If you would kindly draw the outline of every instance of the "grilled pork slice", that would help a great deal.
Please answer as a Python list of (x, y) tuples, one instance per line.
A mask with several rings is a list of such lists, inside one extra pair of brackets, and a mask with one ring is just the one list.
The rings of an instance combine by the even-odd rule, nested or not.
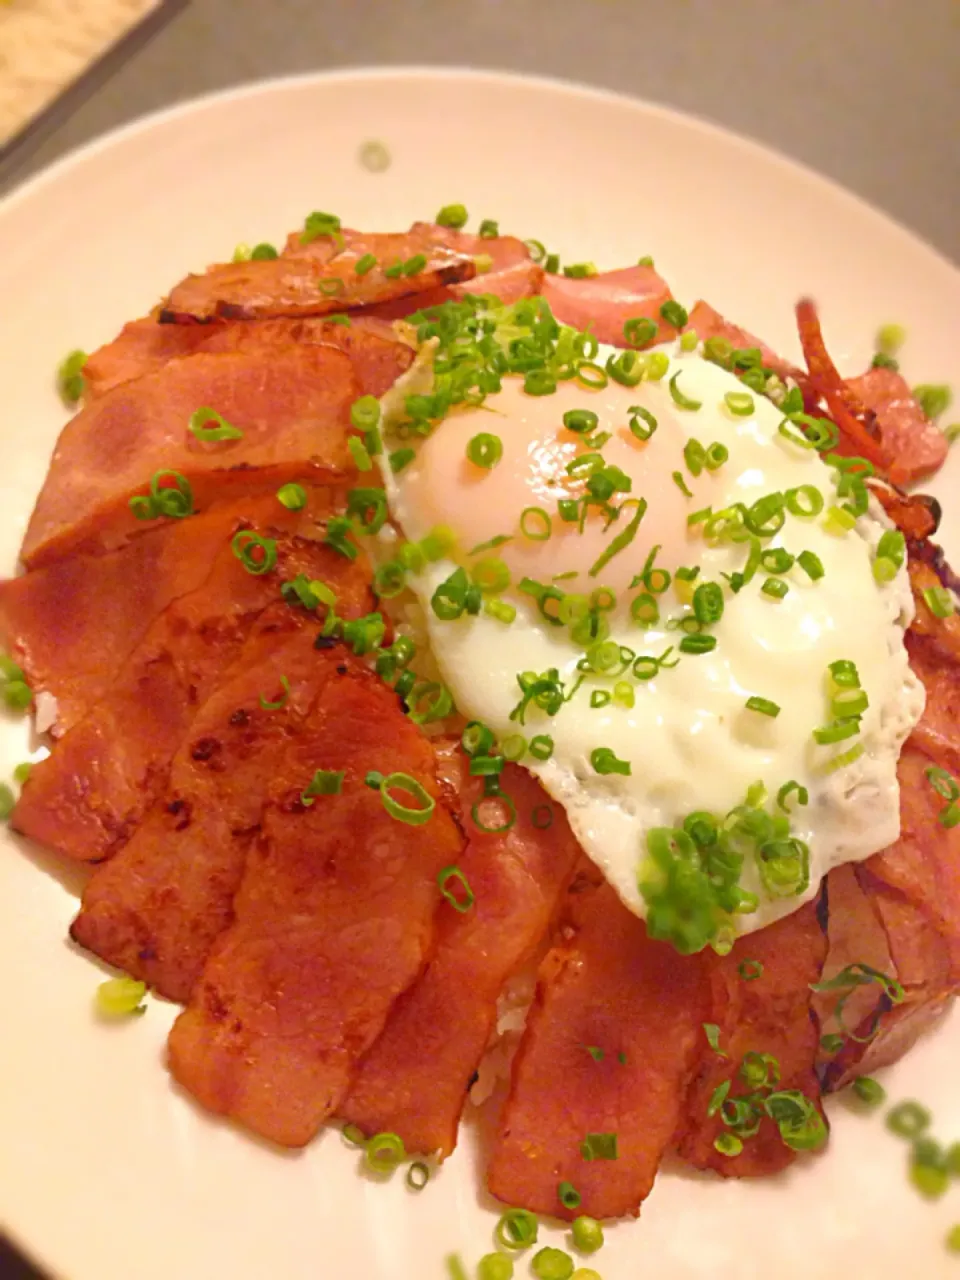
[[(439, 872), (459, 859), (463, 839), (439, 792), (432, 747), (403, 713), (393, 692), (351, 657), (323, 653), (329, 676), (304, 726), (269, 785), (270, 797), (234, 903), (235, 921), (217, 941), (187, 1008), (174, 1025), (169, 1040), (169, 1064), (176, 1079), (210, 1110), (230, 1116), (261, 1135), (285, 1146), (303, 1146), (343, 1100), (356, 1061), (379, 1035), (395, 999), (420, 975), (433, 943)], [(406, 774), (428, 793), (435, 806), (427, 822), (415, 826), (390, 815), (381, 793), (364, 783), (369, 771)], [(317, 770), (343, 772), (341, 790), (305, 802), (301, 797)], [(407, 808), (425, 808), (425, 802), (398, 788), (389, 793)]]
[[(321, 316), (403, 297), (472, 278), (477, 273), (473, 257), (450, 250), (430, 224), (418, 224), (407, 233), (366, 233), (344, 230), (338, 238), (322, 236), (303, 245), (300, 232), (292, 234), (283, 253), (277, 259), (226, 264), (212, 267), (202, 275), (192, 274), (174, 288), (161, 309), (161, 320), (171, 321)], [(373, 259), (373, 266), (359, 274), (357, 268), (363, 259)]]
[(280, 583), (301, 573), (328, 582), (337, 593), (340, 617), (358, 616), (370, 610), (369, 572), (362, 562), (351, 562), (319, 543), (283, 536), (276, 538), (277, 568), (272, 573), (250, 574), (227, 543), (219, 553), (210, 576), (201, 587), (176, 601), (153, 624), (115, 679), (109, 693), (61, 741), (52, 755), (33, 769), (11, 818), (14, 828), (72, 858), (97, 862), (111, 856), (127, 839), (165, 785), (170, 762), (197, 713), (256, 626), (284, 631), (299, 625), (289, 606), (280, 601)]
[(545, 275), (541, 294), (548, 302), (556, 319), (560, 322), (581, 329), (589, 328), (598, 341), (622, 347), (630, 346), (624, 332), (624, 323), (633, 318), (649, 318), (659, 327), (649, 343), (669, 341), (677, 335), (677, 329), (660, 315), (661, 306), (673, 298), (669, 286), (651, 266), (636, 266), (579, 278), (556, 275)]
[(846, 385), (867, 411), (875, 416), (882, 446), (894, 461), (889, 475), (893, 482), (901, 485), (914, 483), (935, 473), (945, 461), (950, 442), (937, 425), (928, 418), (909, 385), (900, 373), (888, 368), (871, 368), (864, 374), (846, 381)]
[[(708, 1114), (716, 1090), (728, 1080), (730, 1100), (751, 1094), (754, 1088), (740, 1074), (746, 1053), (766, 1054), (777, 1060), (777, 1068), (766, 1080), (775, 1091), (799, 1090), (819, 1108), (819, 1087), (814, 1067), (819, 1045), (819, 1029), (812, 1011), (812, 984), (819, 982), (827, 950), (826, 938), (818, 919), (818, 903), (811, 902), (766, 928), (741, 938), (726, 957), (705, 953), (711, 1000), (706, 1022), (718, 1026), (718, 1045), (724, 1056), (714, 1050), (701, 1029), (699, 1067), (687, 1100), (677, 1138), (679, 1156), (696, 1167), (735, 1177), (764, 1176), (778, 1171), (794, 1160), (796, 1152), (785, 1144), (774, 1121), (764, 1114), (757, 1134), (744, 1138), (742, 1153), (732, 1157), (718, 1152), (713, 1144), (720, 1134), (728, 1131), (719, 1113)], [(749, 960), (763, 966), (759, 977), (745, 978), (739, 967)]]
[(190, 519), (159, 522), (149, 533), (117, 551), (100, 556), (72, 556), (40, 570), (0, 583), (0, 645), (24, 670), (35, 693), (50, 693), (56, 700), (54, 736), (68, 732), (110, 689), (121, 667), (155, 620), (172, 602), (202, 587), (232, 534), (245, 527), (276, 527), (291, 533), (304, 523), (304, 513), (288, 513), (273, 495), (245, 499)]
[[(585, 1213), (599, 1218), (635, 1214), (651, 1189), (658, 1166), (678, 1126), (690, 1076), (696, 1064), (707, 1011), (707, 990), (701, 957), (680, 957), (672, 947), (648, 939), (644, 923), (623, 906), (612, 887), (573, 883), (570, 936), (550, 951), (542, 964), (536, 996), (513, 1067), (511, 1084), (488, 1169), (488, 1189), (509, 1204), (561, 1217)], [(569, 1180), (581, 1194), (581, 1207), (568, 1210), (558, 1199), (558, 1183)], [(610, 1158), (612, 1140), (616, 1140), (616, 1159)], [(602, 1135), (592, 1148), (589, 1135)]]
[(362, 393), (380, 397), (414, 358), (414, 348), (402, 345), (386, 321), (358, 315), (345, 324), (323, 319), (289, 319), (206, 324), (161, 324), (156, 314), (126, 324), (117, 339), (93, 352), (84, 365), (85, 400), (95, 399), (117, 385), (156, 371), (173, 359), (201, 350), (210, 352), (279, 349), (299, 344), (336, 346), (351, 356)]
[[(471, 807), (483, 797), (482, 779), (468, 777), (460, 751), (447, 749), (442, 767), (459, 794), (461, 820), (470, 837), (459, 865), (474, 900), (462, 913), (446, 901), (439, 907), (437, 948), (424, 974), (396, 1003), (383, 1032), (360, 1065), (338, 1114), (368, 1132), (397, 1131), (409, 1150), (447, 1155), (453, 1150), (469, 1083), (496, 1026), (498, 997), (505, 982), (533, 956), (546, 935), (563, 889), (581, 852), (560, 806), (551, 803), (535, 779), (523, 769), (509, 764), (501, 776), (502, 787), (516, 808), (516, 823), (504, 834), (482, 833), (471, 819)], [(461, 903), (469, 902), (465, 888), (454, 881), (449, 888)]]
[[(24, 539), (20, 557), (29, 568), (41, 567), (69, 554), (115, 549), (150, 527), (150, 522), (136, 518), (129, 499), (149, 494), (154, 475), (184, 476), (192, 492), (192, 508), (203, 511), (214, 502), (270, 492), (289, 481), (326, 485), (342, 484), (356, 473), (347, 445), (350, 407), (361, 390), (349, 355), (326, 345), (300, 345), (284, 350), (269, 346), (258, 352), (199, 353), (173, 360), (154, 373), (113, 388), (78, 414), (62, 431)], [(191, 418), (201, 408), (212, 409), (243, 435), (216, 441), (199, 439), (190, 429)]]
[(71, 929), (71, 937), (101, 958), (145, 982), (162, 995), (185, 1003), (217, 937), (231, 923), (233, 898), (240, 881), (247, 850), (256, 833), (268, 785), (283, 769), (284, 757), (303, 730), (304, 720), (330, 676), (330, 662), (320, 660), (314, 645), (316, 627), (307, 626), (308, 614), (300, 613), (299, 631), (264, 630), (250, 639), (236, 663), (196, 716), (172, 763), (167, 787), (116, 857), (95, 872), (84, 893), (81, 910)]

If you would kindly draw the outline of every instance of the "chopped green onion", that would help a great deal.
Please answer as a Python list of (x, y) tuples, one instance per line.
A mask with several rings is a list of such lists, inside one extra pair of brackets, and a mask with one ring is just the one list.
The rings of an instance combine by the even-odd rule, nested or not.
[(504, 1254), (496, 1252), (485, 1255), (480, 1259), (477, 1268), (477, 1280), (513, 1280), (514, 1274), (514, 1265), (513, 1260)]
[(674, 482), (684, 495), (688, 498), (692, 498), (693, 494), (686, 483), (681, 472), (675, 470), (672, 474), (672, 478)]
[(750, 981), (758, 979), (763, 974), (764, 968), (762, 962), (752, 959), (747, 959), (738, 964), (738, 972), (740, 977), (745, 981)]
[(353, 531), (353, 527), (348, 517), (329, 517), (327, 523), (323, 543), (331, 547), (339, 554), (351, 560), (356, 559), (358, 552), (358, 546), (348, 537)]
[(118, 1018), (145, 1013), (144, 997), (147, 991), (146, 983), (133, 979), (128, 975), (103, 981), (97, 988), (96, 1001), (97, 1012), (105, 1018)]
[(682, 333), (679, 340), (681, 351), (686, 352), (690, 352), (696, 349), (699, 343), (698, 336), (694, 330), (689, 330)]
[(471, 438), (466, 448), (466, 458), (475, 465), (485, 469), (492, 469), (500, 460), (503, 453), (503, 447), (501, 438), (490, 433), (480, 433)]
[(289, 698), (290, 692), (290, 686), (289, 681), (285, 675), (280, 675), (279, 680), (282, 692), (280, 698), (276, 701), (268, 701), (261, 694), (259, 700), (261, 708), (265, 710), (277, 710), (283, 708), (286, 704)]
[(647, 366), (643, 356), (633, 349), (626, 349), (621, 351), (616, 355), (611, 355), (606, 362), (606, 372), (620, 385), (631, 387), (638, 385), (643, 379)]
[(263, 537), (250, 530), (242, 530), (235, 534), (231, 542), (231, 547), (235, 556), (239, 559), (247, 572), (254, 575), (263, 575), (273, 570), (277, 563), (277, 545), (275, 540)]
[(952, 595), (946, 588), (938, 586), (937, 587), (925, 588), (922, 592), (925, 603), (934, 616), (941, 619), (951, 616), (955, 610), (955, 603)]
[(721, 1132), (714, 1141), (714, 1147), (720, 1154), (731, 1158), (738, 1156), (743, 1151), (743, 1141), (736, 1134), (729, 1132)]
[[(391, 817), (408, 825), (424, 825), (431, 817), (436, 807), (436, 802), (416, 779), (403, 772), (394, 772), (384, 777), (379, 789), (384, 807)], [(414, 805), (406, 805), (397, 800), (389, 793), (393, 790), (404, 792), (415, 801)]]
[[(489, 795), (472, 806), (471, 816), (476, 828), (486, 834), (499, 834), (511, 829), (516, 823), (516, 808), (511, 798), (507, 794), (500, 793), (495, 795)], [(500, 821), (487, 822), (481, 814), (488, 809), (493, 809), (499, 812)]]
[(678, 648), (681, 652), (692, 655), (702, 655), (715, 649), (717, 644), (716, 636), (704, 634), (690, 634), (685, 636), (680, 640)]
[(563, 268), (563, 273), (567, 278), (578, 279), (588, 278), (598, 274), (596, 266), (593, 262), (583, 262), (568, 265)]
[(301, 510), (307, 505), (307, 494), (303, 486), (295, 483), (289, 483), (282, 486), (277, 492), (277, 498), (284, 507), (290, 510)]
[(575, 1187), (568, 1181), (561, 1181), (558, 1186), (558, 1198), (565, 1209), (574, 1209), (578, 1208), (581, 1202), (581, 1196)]
[(588, 1133), (581, 1144), (580, 1151), (583, 1158), (588, 1161), (597, 1160), (616, 1160), (618, 1156), (618, 1139), (616, 1133), (606, 1132), (604, 1133)]
[(416, 455), (415, 450), (409, 447), (405, 447), (391, 452), (388, 456), (388, 460), (392, 473), (397, 474), (413, 461)]
[(704, 464), (708, 471), (713, 472), (719, 469), (729, 458), (729, 451), (726, 445), (719, 442), (713, 442), (707, 449), (704, 458)]
[(717, 583), (701, 583), (693, 592), (693, 608), (696, 619), (703, 625), (710, 625), (720, 621), (724, 611), (724, 601), (722, 589)]
[(590, 577), (596, 577), (612, 558), (625, 549), (635, 538), (640, 523), (647, 509), (647, 503), (645, 499), (629, 499), (619, 508), (619, 512), (623, 512), (627, 506), (632, 504), (635, 508), (635, 513), (627, 525), (608, 545), (589, 569)]
[(409, 277), (419, 274), (423, 270), (427, 263), (427, 259), (425, 255), (421, 253), (413, 256), (402, 263), (401, 272), (404, 276)]
[(927, 1130), (931, 1122), (931, 1116), (928, 1110), (915, 1101), (906, 1101), (895, 1106), (889, 1113), (886, 1119), (887, 1128), (895, 1135), (909, 1139), (913, 1139), (919, 1136)]
[[(33, 762), (22, 762), (15, 767), (13, 771), (13, 779), (15, 783), (22, 786), (27, 780), (32, 772), (33, 766)], [(9, 814), (0, 814), (0, 817), (4, 817), (9, 816)]]
[(762, 593), (774, 599), (780, 600), (784, 598), (788, 592), (789, 588), (788, 584), (779, 578), (773, 577), (768, 577), (761, 586)]
[[(189, 419), (188, 428), (197, 439), (204, 442), (218, 442), (243, 438), (243, 431), (229, 423), (216, 411), (207, 405), (196, 410)], [(215, 426), (207, 425), (214, 422)]]
[(335, 215), (319, 211), (315, 211), (308, 215), (305, 221), (304, 228), (300, 236), (300, 244), (306, 244), (318, 238), (325, 236), (338, 237), (341, 230), (341, 219)]
[(886, 1100), (886, 1091), (877, 1081), (870, 1077), (861, 1076), (854, 1079), (852, 1083), (853, 1091), (860, 1100), (871, 1106), (878, 1106)]
[(533, 1258), (531, 1264), (531, 1271), (536, 1280), (570, 1280), (574, 1271), (574, 1263), (572, 1258), (561, 1250), (551, 1247), (544, 1247)]
[(9, 709), (18, 711), (25, 710), (30, 706), (33, 700), (33, 692), (29, 685), (23, 680), (8, 680), (3, 687), (3, 696), (5, 704)]
[(844, 536), (856, 526), (856, 518), (853, 513), (844, 508), (833, 505), (828, 510), (823, 522), (824, 529), (829, 533), (835, 536)]
[(373, 535), (379, 532), (387, 518), (388, 508), (384, 490), (372, 487), (357, 487), (350, 491), (347, 498), (347, 514), (356, 519), (360, 534)]
[(601, 775), (608, 775), (615, 774), (625, 776), (631, 776), (631, 766), (629, 762), (618, 759), (613, 751), (608, 748), (596, 748), (591, 752), (590, 762), (595, 772)]
[(536, 735), (530, 740), (529, 747), (530, 755), (535, 759), (542, 761), (548, 760), (552, 755), (554, 748), (554, 740), (548, 735)]
[(775, 718), (779, 715), (781, 709), (779, 704), (762, 697), (752, 696), (746, 702), (746, 708), (768, 717)]
[(496, 598), (489, 598), (483, 601), (483, 612), (500, 622), (508, 625), (516, 619), (516, 609), (514, 605)]
[(456, 203), (444, 206), (440, 209), (435, 218), (435, 223), (440, 226), (460, 231), (466, 224), (469, 216), (466, 207), (462, 204)]
[(654, 266), (654, 258), (650, 255), (646, 255), (638, 259), (637, 264), (639, 266), (653, 268)]
[(370, 471), (374, 465), (368, 450), (363, 440), (355, 436), (350, 436), (347, 442), (349, 451), (356, 467), (361, 471)]
[(567, 410), (563, 416), (563, 424), (567, 429), (576, 434), (587, 434), (592, 432), (597, 428), (599, 421), (597, 414), (592, 411), (584, 409)]
[(497, 1243), (511, 1251), (521, 1251), (536, 1243), (538, 1236), (538, 1221), (534, 1213), (521, 1209), (511, 1209), (503, 1214), (498, 1221), (494, 1230), (494, 1236)]
[(791, 812), (787, 802), (792, 794), (796, 793), (798, 805), (803, 806), (807, 805), (809, 800), (809, 794), (807, 789), (792, 779), (780, 787), (777, 794), (777, 806), (785, 812)]
[(403, 1141), (395, 1132), (383, 1132), (375, 1135), (368, 1140), (365, 1147), (365, 1157), (367, 1165), (375, 1172), (383, 1174), (391, 1172), (406, 1159), (406, 1151)]
[(821, 560), (816, 554), (808, 550), (804, 550), (797, 555), (797, 563), (804, 571), (812, 581), (816, 581), (822, 578), (825, 574), (825, 570)]
[(906, 339), (906, 330), (902, 325), (895, 323), (889, 323), (881, 326), (876, 335), (876, 344), (878, 351), (890, 355), (895, 354), (902, 346)]
[(459, 1255), (451, 1254), (446, 1256), (445, 1261), (446, 1271), (447, 1269), (448, 1280), (468, 1280), (467, 1272)]
[[(129, 505), (135, 517), (140, 520), (149, 520), (164, 516), (177, 519), (186, 518), (194, 513), (192, 490), (189, 481), (179, 471), (157, 471), (151, 479), (149, 496), (134, 496), (129, 501)], [(163, 483), (170, 476), (173, 480), (172, 486)]]
[(345, 771), (317, 770), (308, 786), (301, 794), (301, 802), (308, 807), (312, 805), (315, 797), (341, 794)]
[(634, 621), (643, 626), (652, 626), (659, 621), (660, 614), (658, 604), (654, 596), (648, 593), (641, 593), (631, 602), (630, 613)]
[(894, 372), (899, 372), (900, 366), (897, 359), (881, 351), (877, 351), (871, 359), (871, 368), (882, 368), (891, 370)]
[(680, 376), (680, 370), (669, 379), (669, 389), (672, 400), (679, 408), (690, 411), (695, 411), (701, 408), (702, 402), (688, 397), (681, 392), (677, 384)]
[(480, 224), (478, 234), (480, 238), (498, 238), (500, 234), (498, 221), (490, 219), (483, 219)]
[(84, 393), (85, 386), (83, 370), (88, 357), (87, 353), (80, 349), (74, 349), (61, 362), (57, 370), (57, 385), (62, 399), (69, 404), (74, 404), (80, 400)]
[(524, 509), (521, 513), (519, 525), (524, 536), (533, 541), (545, 541), (550, 538), (552, 530), (552, 520), (547, 511), (539, 507), (531, 506)]
[(734, 416), (745, 417), (753, 414), (755, 407), (755, 401), (753, 396), (747, 392), (737, 392), (731, 391), (724, 394), (724, 401), (727, 408)]
[(461, 914), (465, 913), (474, 905), (476, 898), (468, 882), (461, 869), (454, 864), (441, 870), (437, 877), (437, 883), (445, 900)]
[(693, 476), (699, 476), (703, 469), (706, 453), (702, 444), (694, 438), (690, 438), (686, 443), (683, 450), (684, 459), (688, 469)]
[(684, 307), (673, 299), (669, 299), (661, 305), (659, 311), (662, 318), (669, 324), (678, 329), (682, 329), (688, 322), (688, 312)]
[(571, 1230), (574, 1247), (583, 1253), (593, 1253), (599, 1250), (604, 1244), (604, 1235), (601, 1223), (592, 1217), (581, 1215), (574, 1220)]
[[(642, 406), (629, 406), (628, 412), (630, 416), (628, 426), (631, 433), (636, 439), (643, 441), (649, 440), (653, 433), (657, 430), (658, 422), (654, 415)], [(641, 422), (645, 425), (640, 426)]]
[(625, 340), (632, 345), (639, 346), (646, 346), (656, 338), (658, 331), (658, 325), (654, 320), (648, 317), (631, 317), (624, 322), (623, 331)]
[(921, 384), (913, 388), (913, 394), (926, 417), (933, 420), (940, 416), (950, 405), (952, 401), (952, 395), (948, 386), (940, 384)]
[(794, 516), (803, 517), (812, 517), (820, 514), (824, 506), (823, 494), (813, 485), (804, 485), (786, 491), (784, 498), (787, 510)]

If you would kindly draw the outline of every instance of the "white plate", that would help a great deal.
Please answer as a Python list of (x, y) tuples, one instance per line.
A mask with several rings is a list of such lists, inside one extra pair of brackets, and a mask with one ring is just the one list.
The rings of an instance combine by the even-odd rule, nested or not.
[[(895, 319), (909, 325), (908, 375), (939, 382), (956, 370), (960, 275), (930, 249), (843, 191), (751, 144), (667, 111), (596, 92), (502, 75), (390, 70), (282, 81), (189, 104), (112, 135), (54, 168), (0, 206), (0, 342), (3, 457), (0, 556), (9, 570), (64, 414), (51, 385), (55, 364), (69, 348), (105, 341), (188, 271), (228, 256), (236, 242), (278, 238), (316, 207), (337, 211), (353, 225), (393, 230), (453, 200), (521, 235), (538, 237), (565, 256), (614, 267), (651, 252), (681, 299), (705, 298), (791, 356), (797, 353), (791, 305), (802, 292), (819, 298), (829, 345), (844, 367), (863, 368), (878, 322)], [(467, 1142), (422, 1195), (365, 1180), (334, 1131), (300, 1155), (283, 1155), (200, 1113), (172, 1087), (162, 1065), (164, 1039), (175, 1009), (152, 1002), (147, 1017), (106, 1029), (91, 1016), (98, 966), (65, 941), (79, 879), (6, 837), (0, 870), (0, 1222), (68, 1280), (252, 1280), (355, 1276), (370, 1280), (443, 1280), (443, 1256), (456, 1249), (471, 1263), (489, 1249), (493, 1216)], [(837, 1101), (830, 1150), (772, 1181), (738, 1184), (671, 1171), (662, 1174), (639, 1222), (617, 1226), (593, 1263), (607, 1280), (646, 1275), (679, 1280), (955, 1274), (941, 1241), (960, 1213), (960, 1191), (931, 1207), (907, 1188), (904, 1149), (877, 1118), (856, 1117)], [(933, 1108), (943, 1138), (960, 1138), (960, 1096), (956, 1075), (960, 1023), (956, 1019), (884, 1077), (894, 1097), (918, 1096)], [(0, 777), (26, 754), (24, 725), (11, 721), (0, 732)], [(384, 140), (393, 158), (388, 172), (372, 175), (358, 164), (358, 147), (370, 138)], [(960, 509), (946, 511), (943, 539), (960, 559)], [(960, 479), (955, 458), (932, 486), (943, 497)]]

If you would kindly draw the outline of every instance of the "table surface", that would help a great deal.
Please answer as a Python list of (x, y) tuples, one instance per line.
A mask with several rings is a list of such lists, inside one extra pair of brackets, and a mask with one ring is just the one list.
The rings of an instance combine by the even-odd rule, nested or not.
[[(960, 254), (960, 0), (767, 0), (454, 0), (192, 0), (106, 81), (97, 84), (65, 121), (41, 131), (0, 166), (0, 188), (10, 188), (77, 146), (139, 115), (205, 92), (260, 78), (351, 65), (444, 64), (499, 68), (582, 81), (689, 111), (774, 147), (840, 182), (917, 232), (957, 263)], [(638, 167), (638, 184), (644, 183), (642, 139), (625, 140), (625, 161)], [(13, 1277), (12, 1264), (0, 1246), (0, 1275)], [(656, 194), (656, 175), (647, 175)]]
[[(580, 80), (695, 113), (781, 150), (847, 186), (922, 235), (956, 263), (960, 255), (960, 0), (722, 0), (359, 0), (194, 0), (64, 120), (0, 166), (0, 186), (9, 187), (83, 142), (150, 110), (234, 83), (282, 74), (361, 64), (439, 64), (493, 67)], [(642, 175), (642, 138), (634, 151)]]

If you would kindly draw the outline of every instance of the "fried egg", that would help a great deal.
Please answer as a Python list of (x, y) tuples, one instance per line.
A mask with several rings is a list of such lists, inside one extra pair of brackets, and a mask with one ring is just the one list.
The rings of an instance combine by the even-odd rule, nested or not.
[[(790, 833), (809, 849), (809, 872), (783, 894), (748, 857), (740, 880), (754, 907), (734, 916), (734, 932), (761, 928), (810, 899), (831, 867), (864, 858), (895, 841), (899, 833), (898, 756), (924, 705), (922, 686), (909, 669), (903, 635), (914, 613), (905, 564), (887, 581), (877, 581), (872, 564), (889, 523), (875, 500), (850, 529), (829, 512), (837, 503), (837, 470), (781, 430), (784, 413), (715, 363), (671, 346), (664, 376), (627, 387), (610, 378), (601, 389), (563, 380), (552, 394), (528, 394), (522, 376), (509, 376), (480, 406), (458, 406), (414, 447), (415, 457), (399, 471), (382, 466), (391, 517), (409, 542), (444, 529), (443, 554), (407, 580), (422, 606), (433, 656), (461, 714), (488, 726), (501, 742), (517, 734), (540, 740), (538, 753), (521, 760), (565, 811), (580, 842), (631, 910), (644, 917), (648, 835), (706, 811), (719, 821), (747, 800), (789, 817)], [(494, 604), (452, 619), (438, 617), (432, 602), (456, 571), (493, 557), (510, 573)], [(789, 510), (773, 537), (738, 539), (709, 516), (791, 491), (798, 513)], [(813, 736), (838, 720), (831, 663), (856, 677), (844, 695), (860, 712), (850, 736), (825, 744)], [(563, 519), (583, 497), (592, 466), (621, 486), (581, 518)], [(563, 696), (553, 715), (524, 694), (523, 682), (554, 671)], [(480, 434), (497, 438), (501, 453), (492, 467), (471, 461), (471, 441)], [(558, 615), (581, 617), (590, 601), (597, 641), (584, 622), (578, 643)], [(598, 672), (589, 663), (598, 643), (613, 666)], [(750, 572), (747, 561), (754, 546), (763, 556)], [(560, 608), (562, 596), (580, 597), (581, 604)]]

